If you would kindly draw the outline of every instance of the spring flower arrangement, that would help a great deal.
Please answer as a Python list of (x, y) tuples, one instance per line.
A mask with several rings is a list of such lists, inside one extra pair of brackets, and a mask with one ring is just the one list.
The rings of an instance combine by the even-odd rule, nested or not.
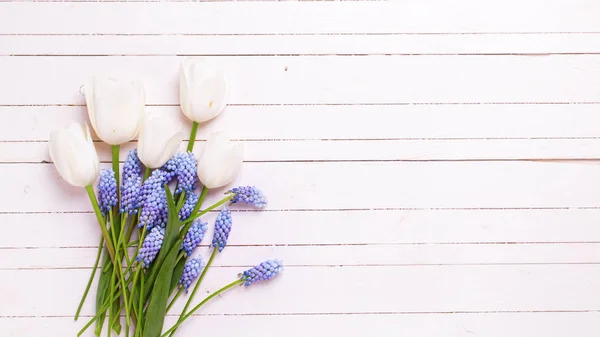
[[(69, 184), (87, 189), (102, 234), (94, 266), (75, 316), (77, 320), (96, 273), (100, 273), (96, 295), (96, 315), (79, 331), (78, 336), (95, 323), (95, 334), (99, 337), (105, 324), (109, 336), (114, 332), (121, 335), (124, 315), (124, 336), (157, 337), (173, 336), (179, 327), (204, 304), (221, 293), (238, 285), (249, 286), (259, 281), (271, 279), (283, 269), (279, 260), (265, 261), (241, 273), (231, 282), (193, 306), (193, 300), (214, 258), (225, 249), (232, 226), (232, 215), (229, 207), (242, 203), (261, 209), (268, 203), (265, 197), (255, 186), (242, 186), (229, 189), (221, 200), (211, 206), (202, 207), (209, 190), (225, 186), (232, 182), (242, 165), (243, 147), (234, 143), (222, 132), (210, 134), (202, 152), (197, 158), (193, 151), (198, 125), (217, 116), (226, 106), (228, 86), (224, 72), (214, 67), (206, 59), (190, 58), (183, 61), (180, 73), (180, 102), (182, 111), (193, 123), (186, 152), (176, 152), (186, 136), (181, 130), (181, 124), (166, 115), (145, 114), (145, 91), (140, 82), (111, 78), (94, 77), (86, 82), (84, 91), (90, 122), (99, 138), (112, 146), (112, 169), (99, 170), (99, 159), (87, 126), (73, 122), (64, 129), (50, 134), (49, 151), (58, 172)], [(214, 225), (210, 257), (206, 263), (193, 253), (203, 240), (208, 226), (201, 218), (205, 213), (221, 208)], [(176, 323), (165, 331), (163, 319), (183, 293), (187, 299)], [(137, 138), (137, 149), (129, 151), (120, 175), (119, 156), (120, 145)], [(98, 180), (96, 193), (92, 186)]]

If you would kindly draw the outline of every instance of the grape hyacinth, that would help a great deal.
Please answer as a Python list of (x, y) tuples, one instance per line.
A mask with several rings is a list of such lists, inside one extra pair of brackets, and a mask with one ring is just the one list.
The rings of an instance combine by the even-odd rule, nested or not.
[(171, 159), (173, 163), (168, 163), (170, 169), (173, 169), (176, 175), (178, 183), (178, 187), (175, 193), (180, 193), (183, 191), (190, 192), (196, 189), (197, 175), (196, 171), (197, 165), (197, 161), (193, 153), (189, 152), (179, 152)]
[(148, 267), (152, 263), (156, 257), (162, 245), (164, 238), (165, 232), (164, 228), (155, 227), (151, 230), (149, 234), (145, 239), (140, 250), (139, 251), (136, 260), (142, 263), (144, 267)]
[(166, 193), (163, 185), (168, 182), (168, 172), (158, 169), (153, 171), (150, 177), (143, 184), (141, 192), (141, 202), (142, 208), (139, 223), (139, 227), (147, 226), (147, 230), (149, 230), (156, 226), (165, 227), (168, 215)]
[(159, 169), (165, 173), (165, 177), (168, 182), (171, 182), (176, 176), (176, 171), (177, 165), (176, 158), (177, 154), (176, 154), (166, 162), (166, 163)]
[(246, 282), (243, 284), (247, 287), (254, 283), (265, 280), (269, 280), (275, 276), (283, 270), (283, 263), (279, 260), (270, 260), (263, 262), (258, 265), (243, 272), (239, 277)]
[(142, 185), (142, 179), (141, 174), (142, 170), (141, 163), (137, 155), (137, 150), (135, 149), (130, 151), (127, 159), (124, 164), (123, 169), (121, 189), (121, 207), (120, 212), (122, 213), (135, 214), (140, 206), (140, 193)]
[(105, 215), (110, 212), (111, 208), (118, 204), (117, 193), (117, 185), (114, 172), (112, 169), (104, 169), (100, 174), (97, 189), (98, 187), (98, 201), (101, 212)]
[(180, 193), (183, 191), (189, 192), (196, 189), (197, 177), (196, 170), (197, 164), (197, 160), (192, 152), (178, 152), (170, 159), (167, 162), (162, 168), (162, 169), (167, 172), (170, 178), (176, 177), (178, 181), (178, 187), (175, 193)]
[(235, 194), (231, 202), (234, 203), (241, 202), (255, 207), (261, 209), (265, 208), (267, 204), (267, 200), (263, 193), (254, 186), (241, 186), (232, 189), (227, 192)]
[(199, 258), (193, 258), (187, 261), (184, 267), (184, 269), (180, 279), (178, 283), (181, 288), (182, 286), (187, 294), (188, 289), (193, 281), (198, 277), (203, 266), (202, 258), (198, 257)]
[(181, 249), (183, 249), (186, 257), (187, 256), (191, 255), (194, 249), (198, 247), (202, 241), (206, 232), (208, 223), (202, 222), (197, 218), (192, 224), (184, 238)]
[(160, 169), (155, 169), (152, 173), (148, 178), (143, 184), (141, 188), (140, 194), (140, 198), (139, 203), (143, 206), (146, 199), (149, 196), (158, 189), (163, 187), (163, 185), (169, 183), (170, 181), (169, 179), (170, 175), (167, 171)]
[(212, 243), (212, 247), (217, 248), (220, 253), (225, 247), (227, 243), (228, 237), (231, 230), (232, 222), (230, 209), (228, 207), (224, 207), (220, 212), (216, 219), (215, 224), (215, 228)]
[(180, 211), (179, 212), (179, 218), (182, 222), (183, 221), (189, 218), (199, 199), (199, 195), (195, 193), (188, 193), (187, 192), (185, 201)]
[(168, 215), (168, 209), (165, 187), (158, 187), (151, 195), (146, 198), (140, 215), (139, 226), (140, 228), (144, 226), (149, 230), (155, 227), (165, 227)]

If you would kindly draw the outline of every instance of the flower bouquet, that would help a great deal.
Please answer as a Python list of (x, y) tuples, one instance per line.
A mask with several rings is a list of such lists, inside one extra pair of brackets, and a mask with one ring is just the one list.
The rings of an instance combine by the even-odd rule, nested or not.
[[(204, 304), (219, 294), (238, 285), (249, 286), (258, 281), (271, 279), (283, 269), (279, 260), (268, 260), (237, 275), (234, 280), (193, 306), (193, 299), (216, 255), (225, 249), (232, 226), (230, 205), (243, 203), (259, 209), (266, 207), (267, 201), (263, 194), (254, 186), (243, 186), (229, 189), (220, 201), (208, 207), (202, 207), (209, 190), (222, 187), (232, 182), (242, 166), (243, 149), (241, 144), (232, 143), (223, 131), (210, 134), (201, 154), (197, 158), (193, 151), (198, 126), (220, 114), (226, 105), (228, 85), (224, 72), (200, 57), (183, 60), (180, 73), (180, 100), (182, 112), (193, 122), (186, 152), (176, 152), (186, 136), (181, 130), (181, 124), (169, 115), (145, 114), (145, 92), (140, 82), (106, 77), (93, 77), (85, 83), (84, 90), (90, 122), (98, 137), (112, 146), (112, 168), (100, 171), (98, 156), (87, 125), (72, 122), (67, 128), (51, 133), (49, 144), (50, 155), (59, 173), (68, 183), (86, 189), (102, 233), (94, 266), (75, 316), (77, 320), (96, 273), (100, 272), (96, 296), (96, 313), (79, 332), (78, 336), (95, 323), (95, 334), (99, 337), (105, 325), (109, 337), (112, 333), (121, 334), (124, 316), (124, 336), (159, 337), (173, 336), (179, 326)], [(214, 226), (210, 257), (206, 263), (193, 253), (204, 238), (208, 223), (201, 220), (203, 215), (221, 207)], [(164, 318), (183, 293), (187, 293), (187, 299), (176, 323), (163, 332)], [(130, 151), (120, 174), (119, 156), (120, 146), (138, 137), (137, 149)], [(92, 186), (97, 179), (97, 192)], [(193, 289), (188, 292), (196, 279)]]

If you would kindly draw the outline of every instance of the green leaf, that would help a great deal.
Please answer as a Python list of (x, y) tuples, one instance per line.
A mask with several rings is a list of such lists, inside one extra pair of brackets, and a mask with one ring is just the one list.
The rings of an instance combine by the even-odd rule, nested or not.
[(161, 264), (158, 268), (154, 282), (144, 322), (143, 337), (160, 337), (164, 322), (168, 300), (170, 293), (171, 280), (173, 275), (173, 271), (179, 251), (179, 234), (180, 222), (176, 210), (172, 194), (168, 188), (166, 189), (168, 204), (168, 218), (165, 236), (161, 253), (166, 252)]
[(122, 327), (120, 320), (118, 317), (120, 314), (120, 307), (119, 303), (120, 301), (118, 297), (113, 304), (112, 309), (112, 311), (110, 315), (111, 319), (109, 322), (112, 322), (114, 319), (114, 323), (112, 327), (112, 330), (118, 335), (120, 334)]
[[(103, 265), (102, 271), (99, 279), (96, 297), (96, 311), (101, 310), (107, 296), (108, 296), (110, 281), (112, 273), (112, 264), (109, 255), (105, 249), (102, 265)], [(100, 336), (105, 319), (105, 312), (96, 320), (95, 335)]]
[(178, 282), (180, 279), (183, 272), (185, 266), (186, 260), (185, 258), (182, 258), (177, 264), (174, 269), (172, 279), (171, 278), (170, 294), (174, 293), (173, 292), (177, 287)]
[(168, 219), (166, 229), (165, 238), (163, 242), (163, 245), (158, 254), (151, 267), (149, 268), (145, 283), (144, 296), (145, 302), (146, 302), (155, 285), (156, 279), (164, 261), (171, 249), (176, 245), (178, 250), (182, 242), (179, 240), (179, 229), (181, 225), (171, 192), (167, 186), (165, 186), (168, 202)]

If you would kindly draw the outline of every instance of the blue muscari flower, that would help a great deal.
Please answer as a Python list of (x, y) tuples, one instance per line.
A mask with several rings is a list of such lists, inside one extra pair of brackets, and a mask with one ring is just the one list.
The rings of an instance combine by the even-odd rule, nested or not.
[(169, 174), (167, 171), (160, 169), (155, 169), (152, 173), (144, 182), (141, 188), (140, 194), (140, 198), (139, 203), (143, 206), (146, 199), (149, 196), (154, 192), (160, 187), (169, 182), (170, 182), (169, 178)]
[(267, 199), (260, 190), (259, 190), (254, 186), (241, 186), (232, 189), (227, 192), (235, 194), (232, 200), (232, 204), (233, 203), (241, 202), (255, 207), (261, 209), (266, 207), (267, 203)]
[(137, 156), (137, 150), (135, 149), (130, 151), (127, 159), (124, 164), (123, 169), (121, 189), (121, 207), (120, 212), (123, 213), (135, 214), (140, 206), (140, 195), (142, 184), (142, 176), (141, 178), (142, 166), (141, 162)]
[(180, 287), (184, 287), (186, 294), (188, 291), (188, 289), (193, 281), (198, 277), (203, 266), (202, 258), (198, 257), (199, 258), (193, 258), (187, 261), (184, 267), (184, 269), (180, 279), (178, 283)]
[(243, 284), (247, 287), (256, 282), (265, 280), (269, 280), (275, 276), (283, 270), (283, 263), (279, 260), (270, 260), (263, 262), (258, 265), (243, 272), (239, 277), (246, 282)]
[(97, 188), (98, 190), (98, 202), (102, 213), (106, 214), (111, 211), (111, 207), (118, 205), (117, 192), (117, 185), (114, 172), (112, 169), (104, 169), (100, 174)]
[(177, 159), (178, 153), (176, 153), (173, 157), (168, 160), (160, 169), (168, 174), (167, 176), (169, 181), (176, 177)]
[(179, 213), (179, 218), (182, 222), (183, 221), (189, 218), (199, 199), (199, 195), (195, 193), (188, 193), (187, 192), (185, 201)]
[(157, 226), (163, 228), (166, 224), (168, 213), (168, 208), (166, 194), (164, 187), (158, 186), (154, 192), (149, 196), (148, 196), (144, 202), (141, 212), (138, 226), (141, 228), (144, 226), (149, 230)]
[(163, 165), (162, 170), (168, 173), (167, 174), (169, 182), (174, 178), (178, 178), (178, 188), (176, 193), (181, 193), (181, 191), (193, 191), (196, 187), (196, 171), (197, 161), (194, 155), (190, 152), (178, 152)]
[(194, 249), (199, 246), (203, 239), (206, 231), (208, 223), (202, 222), (198, 219), (196, 219), (191, 226), (185, 236), (181, 247), (184, 251), (186, 256), (191, 255)]
[(142, 263), (144, 267), (148, 267), (152, 263), (156, 257), (162, 245), (164, 238), (165, 232), (165, 228), (154, 227), (150, 232), (143, 242), (142, 246), (137, 255), (136, 260)]
[(197, 177), (197, 161), (192, 152), (177, 152), (164, 166), (165, 170), (175, 175), (177, 179), (178, 183), (177, 189), (174, 193), (180, 193), (183, 191), (190, 192), (196, 189)]
[(215, 221), (215, 228), (212, 243), (212, 247), (218, 248), (220, 253), (225, 247), (227, 243), (228, 237), (231, 230), (232, 222), (230, 209), (228, 207), (224, 207), (220, 212)]
[(153, 171), (150, 177), (143, 183), (140, 195), (140, 201), (142, 208), (140, 216), (139, 227), (147, 226), (148, 230), (156, 226), (162, 227), (166, 225), (168, 208), (164, 184), (168, 183), (168, 173), (162, 169), (158, 169)]

